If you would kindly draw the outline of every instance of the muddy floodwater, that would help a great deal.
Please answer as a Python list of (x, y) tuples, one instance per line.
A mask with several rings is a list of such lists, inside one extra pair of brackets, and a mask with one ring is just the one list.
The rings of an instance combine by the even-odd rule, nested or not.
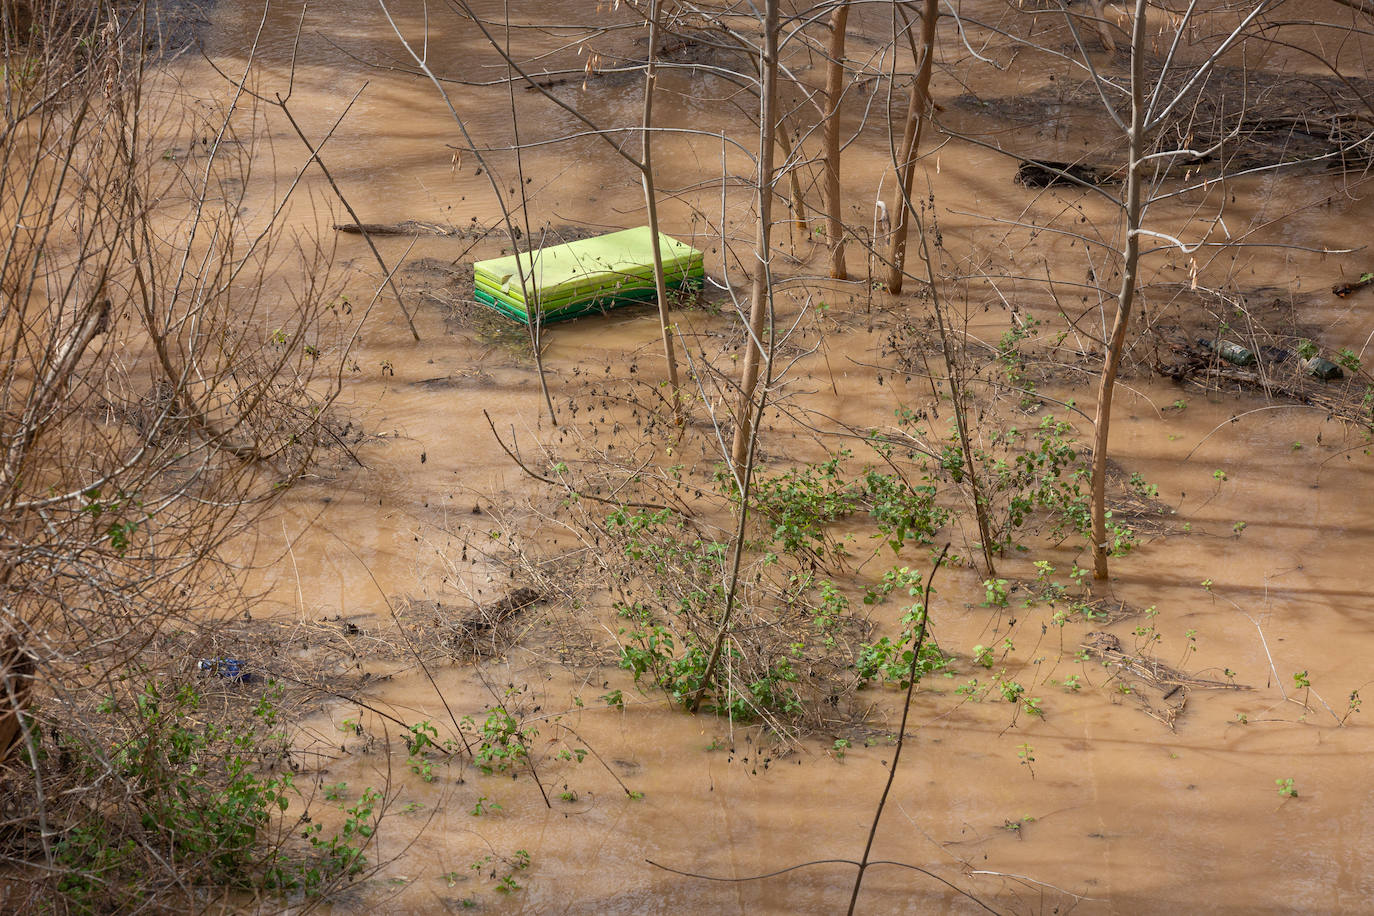
[[(584, 519), (612, 509), (570, 499), (560, 480), (615, 496), (606, 468), (687, 480), (684, 499), (710, 483), (730, 434), (716, 435), (706, 408), (728, 409), (725, 389), (691, 386), (688, 423), (644, 425), (666, 402), (658, 312), (640, 305), (545, 328), (542, 363), (558, 425), (550, 422), (526, 331), (473, 304), (470, 263), (509, 252), (497, 200), (471, 145), (482, 148), (530, 237), (569, 238), (646, 223), (639, 174), (597, 137), (569, 111), (516, 83), (482, 32), (444, 8), (392, 3), (392, 23), (446, 83), (424, 77), (375, 2), (271, 5), (220, 0), (202, 28), (203, 48), (168, 65), (177, 84), (206, 106), (224, 105), (231, 88), (214, 66), (271, 98), (292, 83), (291, 110), (324, 161), (360, 222), (413, 228), (374, 238), (415, 320), (413, 337), (364, 240), (331, 227), (353, 221), (318, 170), (306, 170), (290, 214), (297, 236), (331, 246), (348, 308), (371, 311), (347, 359), (337, 412), (344, 446), (294, 487), (254, 540), (253, 664), (327, 689), (290, 693), (300, 725), (297, 782), (350, 805), (371, 785), (387, 792), (367, 875), (328, 903), (332, 913), (827, 913), (844, 911), (893, 759), (903, 692), (891, 683), (857, 688), (801, 725), (689, 713), (618, 664), (627, 635)], [(953, 513), (932, 545), (876, 546), (855, 517), (832, 525), (832, 538), (853, 534), (848, 558), (827, 571), (873, 636), (898, 634), (901, 594), (866, 606), (861, 596), (895, 564), (925, 571), (946, 539), (959, 561), (938, 572), (929, 610), (933, 636), (951, 660), (915, 690), (904, 748), (869, 859), (856, 912), (1368, 912), (1374, 905), (1374, 732), (1360, 696), (1374, 697), (1374, 470), (1367, 403), (1374, 289), (1332, 294), (1374, 266), (1367, 164), (1251, 170), (1154, 205), (1150, 219), (1169, 234), (1236, 244), (1146, 256), (1141, 307), (1115, 401), (1109, 455), (1120, 478), (1136, 474), (1158, 489), (1136, 512), (1138, 544), (1093, 591), (1096, 615), (1055, 621), (1056, 605), (1028, 601), (1042, 560), (1073, 595), (1087, 595), (1068, 571), (1092, 565), (1082, 537), (1037, 534), (999, 560), (1007, 598), (990, 601), (967, 499), (942, 490)], [(1040, 187), (1018, 175), (1018, 156), (1112, 167), (1111, 123), (1081, 78), (1055, 68), (1073, 41), (1059, 20), (1040, 22), (1046, 51), (945, 19), (931, 92), (941, 111), (916, 171), (944, 300), (973, 377), (972, 437), (991, 448), (995, 430), (1032, 430), (1053, 414), (1089, 443), (1106, 318), (1094, 282), (1115, 290), (1111, 263), (1064, 228), (1110, 234), (1119, 184)], [(890, 90), (882, 72), (913, 72), (905, 39), (893, 52), (889, 8), (855, 7), (848, 58), (876, 75), (848, 101), (844, 173), (851, 281), (829, 281), (823, 238), (779, 222), (775, 234), (780, 378), (759, 435), (760, 471), (771, 475), (851, 449), (857, 464), (876, 462), (863, 434), (898, 429), (897, 410), (920, 413), (930, 437), (946, 437), (952, 421), (923, 284), (889, 295), (860, 242), (887, 231), (873, 200), (896, 212), (891, 165), (910, 78)], [(655, 150), (664, 231), (705, 251), (708, 301), (676, 312), (685, 377), (735, 377), (745, 341), (727, 286), (744, 303), (755, 227), (749, 144), (757, 145), (757, 98), (713, 69), (741, 64), (708, 48), (683, 49), (661, 79), (654, 119), (666, 129)], [(646, 35), (617, 4), (482, 1), (474, 9), (550, 93), (600, 126), (634, 127), (642, 111), (642, 73), (614, 73), (617, 56), (642, 58)], [(1343, 379), (1319, 386), (1288, 365), (1293, 384), (1248, 384), (1195, 342), (1228, 333), (1255, 349), (1310, 341), (1328, 356), (1349, 350)], [(310, 153), (278, 112), (263, 106), (253, 167), (289, 184)], [(472, 755), (498, 706), (528, 738), (528, 763), (485, 775)], [(1264, 71), (1331, 80), (1313, 56), (1274, 45)], [(798, 51), (789, 59), (799, 86), (824, 86), (824, 59)], [(1367, 91), (1360, 36), (1330, 54)], [(1026, 327), (1018, 384), (1008, 387), (1004, 334)], [(408, 753), (403, 726), (431, 723), (435, 748)], [(1350, 11), (1316, 3), (1283, 7), (1289, 22)], [(1013, 12), (980, 0), (963, 13), (995, 25)], [(701, 518), (728, 541), (731, 522), (718, 500)], [(453, 624), (506, 602), (497, 628)], [(1019, 697), (988, 689), (998, 675), (1025, 688)], [(818, 210), (823, 187), (812, 164), (806, 193)], [(249, 197), (244, 216), (263, 218), (270, 199)], [(1327, 47), (1290, 22), (1292, 44)], [(174, 138), (193, 161), (197, 137)], [(1104, 67), (1127, 61), (1094, 49)], [(820, 156), (814, 133), (798, 148)]]

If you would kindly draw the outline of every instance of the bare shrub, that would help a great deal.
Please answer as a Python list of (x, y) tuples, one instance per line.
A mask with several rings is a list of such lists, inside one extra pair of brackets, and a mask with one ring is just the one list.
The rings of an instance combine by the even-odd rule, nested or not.
[(6, 355), (0, 365), (0, 758), (3, 762), (1, 852), (15, 875), (5, 907), (44, 902), (58, 912), (178, 908), (234, 888), (295, 887), (318, 892), (360, 867), (372, 813), (366, 804), (331, 841), (315, 835), (298, 854), (280, 846), (296, 796), (285, 765), (287, 743), (269, 690), (210, 713), (208, 683), (242, 683), (216, 667), (198, 676), (194, 660), (168, 658), (156, 637), (170, 623), (193, 628), (242, 609), (241, 570), (247, 553), (234, 543), (331, 441), (329, 414), (357, 317), (335, 312), (329, 250), (287, 237), (283, 219), (290, 188), (255, 226), (240, 217), (255, 180), (249, 164), (257, 118), (245, 97), (246, 69), (219, 113), (200, 118), (149, 69), (153, 10), (104, 6), (64, 18), (54, 3), (22, 33), (8, 3), (0, 133), (0, 338)]

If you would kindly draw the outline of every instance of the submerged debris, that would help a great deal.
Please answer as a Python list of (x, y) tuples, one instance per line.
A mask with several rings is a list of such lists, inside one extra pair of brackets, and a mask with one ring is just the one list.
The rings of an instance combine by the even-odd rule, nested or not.
[(437, 601), (408, 599), (402, 611), (405, 616), (426, 622), (421, 625), (435, 627), (442, 635), (439, 641), (450, 655), (477, 653), (477, 640), (494, 634), (500, 626), (545, 598), (542, 592), (527, 586), (517, 586), (495, 602), (460, 612), (455, 608)]
[(1184, 711), (1189, 691), (1193, 689), (1215, 689), (1250, 690), (1249, 686), (1230, 681), (1220, 681), (1191, 676), (1144, 653), (1132, 653), (1124, 650), (1118, 637), (1106, 632), (1088, 633), (1080, 648), (1100, 658), (1106, 667), (1114, 669), (1113, 678), (1119, 682), (1121, 693), (1135, 697), (1143, 712), (1174, 730), (1177, 717)]
[(1339, 297), (1344, 298), (1348, 297), (1358, 290), (1373, 283), (1374, 283), (1374, 273), (1368, 272), (1362, 274), (1358, 280), (1348, 284), (1343, 284), (1335, 286), (1332, 290), (1333, 294)]
[(1343, 378), (1344, 373), (1341, 367), (1333, 362), (1321, 357), (1313, 357), (1304, 361), (1304, 368), (1308, 375), (1323, 381), (1329, 381)]
[(1213, 351), (1222, 359), (1234, 365), (1245, 367), (1254, 365), (1257, 361), (1254, 352), (1239, 344), (1226, 340), (1211, 341), (1200, 337), (1197, 342), (1201, 347)]
[(1014, 178), (1016, 184), (1032, 188), (1044, 188), (1056, 186), (1079, 186), (1083, 184), (1098, 185), (1113, 183), (1117, 181), (1108, 171), (1088, 165), (1047, 160), (1021, 160)]

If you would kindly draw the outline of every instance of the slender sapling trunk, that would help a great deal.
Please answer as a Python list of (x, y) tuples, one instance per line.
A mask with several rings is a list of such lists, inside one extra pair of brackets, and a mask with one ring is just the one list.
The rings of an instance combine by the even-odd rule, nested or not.
[(743, 465), (748, 454), (752, 430), (754, 397), (763, 358), (762, 348), (769, 302), (769, 262), (771, 247), (771, 216), (773, 197), (774, 150), (776, 141), (777, 51), (778, 11), (777, 0), (767, 0), (765, 10), (763, 59), (760, 66), (760, 134), (758, 171), (756, 255), (751, 284), (748, 336), (732, 450), (732, 460), (737, 467)]
[(641, 173), (652, 240), (653, 267), (666, 366), (674, 416), (680, 421), (680, 399), (678, 370), (673, 339), (673, 335), (659, 235), (659, 225), (652, 158), (652, 126), (653, 102), (657, 75), (656, 46), (658, 39), (660, 0), (652, 0), (649, 15), (648, 53), (644, 94)]
[(1139, 230), (1142, 222), (1141, 183), (1141, 167), (1145, 149), (1145, 128), (1144, 69), (1146, 0), (1137, 0), (1133, 23), (1131, 49), (1131, 95), (1132, 117), (1128, 135), (1128, 168), (1125, 207), (1126, 233), (1123, 270), (1117, 310), (1108, 342), (1097, 397), (1091, 488), (1091, 501), (1094, 577), (1101, 581), (1108, 578), (1108, 547), (1106, 526), (1105, 483), (1110, 416), (1115, 381), (1120, 365), (1134, 297), (1139, 256)]
[(929, 87), (932, 71), (936, 21), (939, 13), (937, 0), (926, 0), (922, 14), (921, 59), (918, 63), (917, 78), (912, 88), (897, 169), (897, 182), (902, 205), (898, 207), (893, 227), (889, 259), (890, 263), (887, 286), (892, 293), (899, 293), (903, 286), (910, 198), (914, 179), (914, 169), (929, 101)]
[(844, 231), (841, 215), (840, 161), (841, 155), (840, 133), (841, 129), (840, 110), (845, 72), (844, 59), (847, 22), (850, 5), (849, 0), (845, 0), (833, 11), (830, 22), (831, 36), (827, 69), (824, 137), (825, 149), (827, 232), (831, 255), (830, 276), (835, 279), (848, 280), (844, 246)]

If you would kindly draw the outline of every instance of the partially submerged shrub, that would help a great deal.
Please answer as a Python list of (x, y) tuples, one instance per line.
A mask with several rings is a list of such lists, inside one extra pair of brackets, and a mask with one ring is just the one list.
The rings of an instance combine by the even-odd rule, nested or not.
[(280, 691), (270, 684), (249, 706), (219, 704), (211, 717), (201, 684), (148, 677), (137, 688), (128, 684), (83, 712), (81, 731), (39, 726), (44, 710), (30, 724), (37, 760), (28, 761), (49, 795), (42, 819), (57, 838), (51, 845), (52, 867), (33, 876), (34, 899), (46, 899), (52, 909), (83, 913), (168, 909), (238, 891), (317, 894), (364, 871), (380, 794), (369, 789), (356, 805), (335, 804), (343, 814), (342, 826), (326, 831), (287, 767), (289, 739), (279, 720)]

